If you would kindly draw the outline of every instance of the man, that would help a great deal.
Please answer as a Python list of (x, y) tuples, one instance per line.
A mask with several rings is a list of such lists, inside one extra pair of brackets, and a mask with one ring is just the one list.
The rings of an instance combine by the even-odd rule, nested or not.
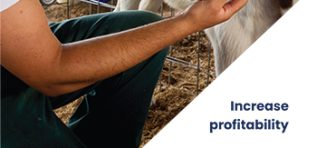
[[(167, 51), (162, 49), (190, 34), (224, 21), (228, 19), (245, 4), (247, 0), (233, 0), (229, 2), (225, 0), (199, 0), (179, 16), (161, 21), (159, 17), (151, 13), (134, 11), (101, 14), (68, 20), (60, 23), (52, 23), (48, 28), (46, 17), (38, 0), (3, 0), (1, 6), (1, 72), (2, 92), (1, 101), (2, 121), (1, 130), (2, 138), (1, 147), (8, 147), (102, 147), (131, 148), (138, 147), (150, 100), (162, 66), (163, 61)], [(67, 128), (55, 115), (52, 110), (66, 104), (84, 94), (88, 97), (80, 106), (71, 119)], [(89, 113), (84, 112), (89, 108)]]

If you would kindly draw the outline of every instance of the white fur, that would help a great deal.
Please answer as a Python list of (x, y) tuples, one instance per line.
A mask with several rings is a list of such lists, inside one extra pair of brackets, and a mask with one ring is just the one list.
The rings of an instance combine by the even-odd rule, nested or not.
[(146, 10), (155, 12), (158, 11), (162, 2), (162, 0), (118, 0), (117, 3), (116, 7), (114, 11), (118, 11), (133, 10), (139, 9), (140, 10)]
[(139, 5), (139, 10), (146, 10), (155, 12), (158, 11), (162, 3), (162, 0), (141, 0), (140, 4)]
[(184, 10), (195, 2), (197, 0), (165, 0), (163, 1), (171, 7), (178, 10)]
[(253, 43), (281, 16), (280, 8), (277, 0), (249, 0), (246, 6), (228, 21), (224, 23), (215, 26), (211, 28), (206, 29), (205, 32), (212, 43), (214, 50), (215, 56), (215, 60), (216, 74), (218, 75), (222, 72), (238, 57)]

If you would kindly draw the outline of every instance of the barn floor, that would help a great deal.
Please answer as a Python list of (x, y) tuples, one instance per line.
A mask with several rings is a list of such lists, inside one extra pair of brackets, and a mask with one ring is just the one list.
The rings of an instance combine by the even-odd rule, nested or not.
[[(153, 103), (150, 108), (148, 118), (145, 125), (143, 134), (141, 147), (153, 137), (157, 133), (187, 105), (197, 96), (197, 93), (201, 92), (215, 77), (213, 61), (213, 55), (211, 50), (211, 64), (209, 68), (209, 76), (207, 75), (208, 65), (208, 48), (210, 48), (210, 44), (204, 33), (195, 33), (178, 42), (173, 45), (171, 53), (173, 57), (189, 62), (196, 65), (198, 62), (198, 56), (197, 51), (200, 55), (200, 64), (201, 70), (199, 73), (199, 82), (197, 83), (197, 70), (181, 64), (173, 63), (166, 61), (158, 84), (155, 90)], [(66, 11), (67, 10), (65, 5), (52, 5), (45, 8), (49, 21), (54, 22), (63, 20), (67, 18)], [(74, 111), (75, 111), (76, 107), (80, 102), (80, 100), (58, 109), (54, 111), (65, 123)], [(89, 14), (89, 5), (85, 4), (79, 4), (71, 7), (70, 12), (70, 17), (75, 17)], [(93, 12), (97, 9), (93, 7)], [(208, 82), (206, 81), (208, 76)], [(197, 90), (197, 84), (199, 89)]]

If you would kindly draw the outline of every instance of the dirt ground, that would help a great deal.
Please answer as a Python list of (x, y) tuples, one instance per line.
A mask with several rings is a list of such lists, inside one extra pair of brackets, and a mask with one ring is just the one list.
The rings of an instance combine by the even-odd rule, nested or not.
[[(174, 62), (166, 61), (159, 81), (154, 93), (153, 102), (150, 108), (147, 121), (144, 128), (141, 147), (146, 143), (157, 133), (187, 105), (210, 83), (215, 79), (213, 53), (209, 42), (204, 33), (200, 32), (189, 36), (182, 40), (172, 45), (172, 49), (170, 52), (170, 56), (187, 62), (197, 68), (197, 64), (200, 68), (200, 71), (185, 64), (181, 64)], [(51, 22), (56, 22), (61, 21), (67, 18), (67, 6), (64, 4), (58, 4), (45, 7), (47, 16)], [(96, 13), (98, 9), (94, 6), (89, 6), (88, 4), (80, 3), (69, 8), (69, 17), (71, 18), (79, 16), (87, 15), (91, 13)], [(66, 123), (68, 119), (76, 109), (81, 100), (72, 103), (55, 111), (60, 118)], [(98, 12), (109, 11), (105, 9), (102, 9)], [(169, 12), (165, 12), (167, 15)]]

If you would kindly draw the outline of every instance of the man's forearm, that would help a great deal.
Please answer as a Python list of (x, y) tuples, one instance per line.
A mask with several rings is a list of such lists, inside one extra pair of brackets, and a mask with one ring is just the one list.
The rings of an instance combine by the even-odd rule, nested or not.
[(99, 80), (107, 78), (117, 74), (135, 65), (148, 58), (162, 49), (182, 38), (187, 35), (196, 31), (194, 26), (183, 16), (178, 16), (178, 17), (166, 20), (141, 27), (123, 32), (105, 36), (98, 37), (78, 42), (63, 45), (63, 49), (60, 53), (60, 60), (56, 74), (60, 74), (61, 76), (56, 75), (56, 78), (60, 78), (55, 87), (59, 88), (61, 93), (68, 92), (75, 90), (93, 83)]

